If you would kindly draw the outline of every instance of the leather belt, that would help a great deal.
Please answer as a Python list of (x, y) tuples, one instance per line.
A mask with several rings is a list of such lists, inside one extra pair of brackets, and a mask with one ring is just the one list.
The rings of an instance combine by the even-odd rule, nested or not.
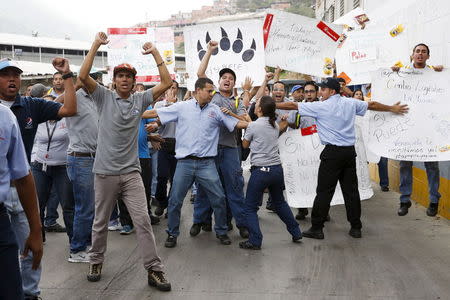
[(91, 153), (87, 152), (89, 153), (81, 152), (72, 152), (68, 153), (69, 156), (80, 157), (95, 157), (95, 152)]
[(215, 157), (200, 157), (189, 155), (184, 158), (185, 159), (200, 160), (212, 159)]

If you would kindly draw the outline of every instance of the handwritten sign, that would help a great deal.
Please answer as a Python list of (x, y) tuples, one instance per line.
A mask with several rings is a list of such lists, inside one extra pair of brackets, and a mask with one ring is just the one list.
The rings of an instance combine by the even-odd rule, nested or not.
[(381, 69), (373, 73), (372, 82), (372, 91), (373, 99), (385, 104), (391, 105), (399, 101), (409, 106), (409, 113), (402, 116), (383, 112), (371, 112), (369, 128), (369, 148), (379, 155), (397, 160), (420, 161), (445, 161), (450, 160), (450, 88), (448, 84), (449, 71), (437, 72), (430, 69), (402, 69), (398, 72), (393, 72), (389, 69)]
[[(320, 163), (320, 154), (324, 147), (321, 143), (317, 134), (302, 136), (298, 130), (291, 130), (279, 137), (279, 148), (283, 166), (286, 191), (286, 195), (289, 206), (294, 207), (312, 207), (316, 193), (318, 175), (318, 171)], [(368, 199), (373, 195), (366, 158), (365, 149), (361, 130), (357, 128), (355, 148), (357, 153), (356, 162), (357, 166), (358, 186), (361, 199)], [(331, 205), (343, 204), (344, 202), (340, 186), (338, 183)]]
[(256, 85), (262, 84), (265, 75), (264, 66), (263, 25), (261, 20), (239, 20), (241, 21), (211, 23), (203, 24), (184, 28), (185, 53), (186, 57), (186, 69), (189, 76), (187, 84), (189, 90), (194, 90), (194, 85), (197, 78), (197, 73), (201, 60), (206, 52), (208, 41), (213, 40), (219, 42), (219, 47), (211, 56), (206, 74), (216, 85), (219, 79), (219, 71), (224, 68), (231, 68), (236, 74), (236, 87), (240, 87), (244, 81), (246, 76), (250, 76)]
[(137, 71), (136, 82), (160, 82), (159, 73), (155, 61), (151, 55), (142, 55), (142, 47), (145, 42), (152, 42), (157, 47), (173, 79), (175, 79), (175, 75), (174, 68), (175, 64), (174, 39), (173, 30), (168, 27), (163, 27), (159, 28), (108, 28), (108, 36), (110, 41), (107, 46), (108, 48), (108, 65), (112, 67), (109, 75), (112, 80), (112, 70), (115, 66), (124, 63), (131, 64)]
[(350, 61), (353, 63), (364, 61), (373, 60), (377, 59), (376, 58), (376, 54), (377, 52), (375, 47), (371, 47), (369, 48), (355, 49), (350, 51)]
[[(318, 28), (318, 20), (298, 15), (275, 10), (269, 10), (267, 15), (272, 18), (270, 28), (265, 28), (268, 32), (268, 37), (265, 51), (266, 59), (266, 65), (274, 67), (279, 66), (283, 69), (319, 77), (326, 77), (333, 75), (333, 61), (336, 51), (338, 45), (335, 39), (330, 37), (342, 32), (342, 26), (334, 25), (321, 26), (322, 29)], [(323, 28), (328, 28), (325, 33)]]

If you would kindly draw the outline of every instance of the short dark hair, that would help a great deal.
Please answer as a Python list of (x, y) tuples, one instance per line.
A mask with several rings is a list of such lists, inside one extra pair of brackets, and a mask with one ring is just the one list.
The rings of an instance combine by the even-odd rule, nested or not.
[(136, 88), (138, 86), (143, 86), (145, 89), (145, 85), (142, 83), (137, 83), (135, 84)]
[(172, 83), (175, 83), (177, 87), (178, 88), (179, 88), (179, 84), (176, 80), (172, 80)]
[(414, 54), (415, 49), (419, 46), (424, 46), (427, 50), (428, 53), (426, 54), (430, 55), (430, 51), (428, 46), (427, 45), (423, 43), (421, 43), (417, 44), (415, 47), (414, 45), (413, 52)]
[(280, 81), (277, 81), (273, 83), (273, 87), (275, 84), (282, 84), (285, 89), (286, 87), (286, 86), (284, 82)]
[(259, 101), (259, 105), (261, 109), (263, 116), (268, 117), (269, 117), (269, 122), (272, 127), (275, 128), (275, 122), (277, 118), (275, 111), (276, 111), (276, 106), (275, 102), (273, 98), (269, 96), (263, 96)]
[(319, 88), (315, 81), (307, 81), (304, 85), (305, 88), (307, 85), (311, 85), (314, 86), (314, 87), (316, 91), (316, 93), (319, 89)]
[(201, 89), (205, 88), (206, 84), (210, 84), (213, 85), (213, 81), (211, 79), (204, 77), (206, 78), (198, 78), (196, 82), (195, 83), (195, 90), (199, 89), (197, 88)]
[(62, 75), (62, 72), (58, 71), (54, 73), (53, 76), (53, 80), (55, 76), (55, 75), (60, 74), (58, 75)]

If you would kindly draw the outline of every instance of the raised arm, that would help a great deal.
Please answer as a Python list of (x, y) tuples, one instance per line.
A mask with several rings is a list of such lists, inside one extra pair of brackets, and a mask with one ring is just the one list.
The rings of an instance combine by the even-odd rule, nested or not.
[(385, 105), (375, 101), (371, 101), (369, 102), (368, 103), (368, 108), (369, 110), (380, 111), (391, 112), (397, 114), (403, 114), (407, 113), (409, 109), (407, 104), (402, 104), (401, 106), (400, 102), (398, 102), (391, 106), (389, 105)]
[(158, 99), (166, 90), (170, 88), (172, 84), (172, 80), (169, 72), (157, 48), (150, 42), (146, 42), (143, 46), (143, 50), (142, 54), (145, 55), (152, 54), (153, 57), (157, 65), (160, 78), (160, 83), (152, 88), (153, 99)]
[(63, 117), (67, 117), (75, 115), (77, 111), (77, 107), (75, 91), (72, 76), (73, 78), (73, 74), (70, 69), (69, 61), (65, 58), (58, 57), (54, 59), (52, 63), (55, 69), (63, 74), (65, 91), (64, 92), (64, 104), (60, 108), (58, 112), (58, 117), (62, 118)]
[(257, 100), (263, 97), (264, 95), (265, 89), (269, 81), (274, 78), (274, 74), (271, 72), (267, 72), (263, 82), (259, 88), (255, 96), (256, 100)]
[(280, 77), (282, 70), (278, 65), (276, 69), (275, 68), (274, 77), (274, 82), (276, 82), (280, 80)]
[(197, 76), (200, 78), (206, 78), (206, 70), (209, 63), (210, 58), (214, 50), (216, 50), (218, 47), (218, 42), (216, 41), (210, 41), (208, 44), (206, 53), (205, 54), (202, 59), (197, 72)]
[(251, 92), (252, 88), (253, 82), (250, 77), (246, 77), (244, 83), (242, 84), (243, 94), (243, 104), (245, 107), (249, 107), (251, 98), (252, 98)]
[(297, 110), (298, 108), (298, 103), (296, 102), (282, 102), (280, 103), (276, 103), (276, 107), (277, 109), (290, 110)]
[(103, 32), (99, 32), (96, 36), (94, 41), (92, 44), (91, 48), (86, 56), (80, 69), (79, 76), (80, 79), (89, 93), (93, 93), (97, 86), (97, 82), (88, 75), (92, 67), (96, 54), (98, 50), (101, 45), (106, 45), (109, 41), (107, 35)]

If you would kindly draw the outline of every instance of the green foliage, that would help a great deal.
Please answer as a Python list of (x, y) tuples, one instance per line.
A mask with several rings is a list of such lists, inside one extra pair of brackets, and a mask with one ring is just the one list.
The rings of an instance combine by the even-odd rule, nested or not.
[(179, 43), (179, 44), (175, 46), (175, 53), (180, 54), (185, 54), (185, 51), (184, 42), (183, 42)]
[[(290, 0), (291, 7), (285, 11), (309, 17), (315, 17), (314, 9), (312, 7), (316, 1), (310, 0)], [(237, 7), (240, 12), (248, 11), (253, 12), (259, 9), (269, 8), (271, 4), (282, 1), (280, 0), (237, 0)]]

